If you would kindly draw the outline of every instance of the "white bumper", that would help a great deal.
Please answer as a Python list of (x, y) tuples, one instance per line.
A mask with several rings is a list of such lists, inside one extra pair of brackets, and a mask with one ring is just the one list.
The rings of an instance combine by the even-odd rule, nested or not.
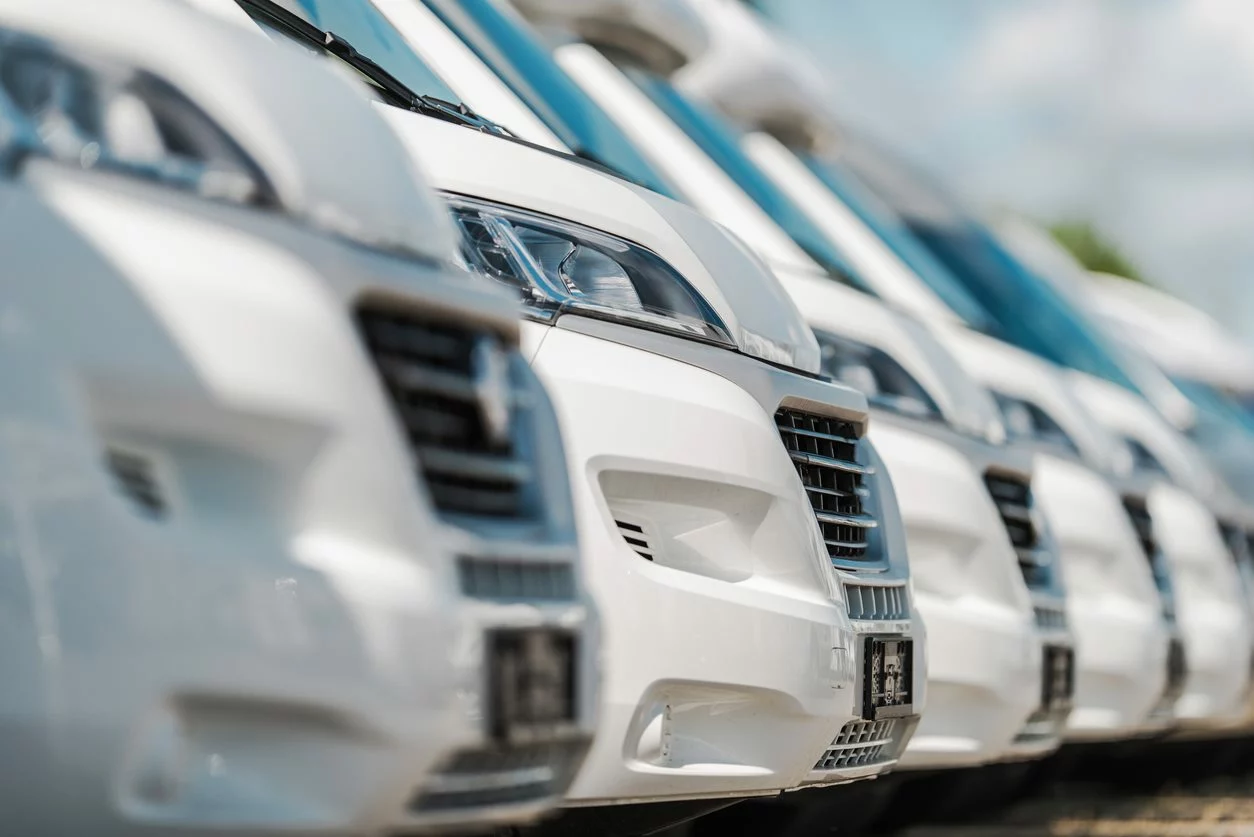
[(568, 796), (570, 806), (767, 793), (799, 784), (855, 710), (854, 636), (810, 508), (771, 415), (744, 389), (719, 374), (648, 351), (564, 329), (524, 325), (537, 347), (533, 363), (557, 405), (567, 445), (582, 545), (587, 557), (588, 585), (602, 604), (606, 641), (602, 715), (591, 754)]
[(1059, 545), (1067, 591), (1067, 613), (1076, 648), (1076, 686), (1065, 736), (1070, 740), (1112, 740), (1155, 730), (1161, 725), (1150, 717), (1166, 685), (1169, 630), (1162, 617), (1162, 609), (1151, 568), (1117, 494), (1105, 479), (1082, 465), (1042, 453), (1036, 457), (1035, 492)]

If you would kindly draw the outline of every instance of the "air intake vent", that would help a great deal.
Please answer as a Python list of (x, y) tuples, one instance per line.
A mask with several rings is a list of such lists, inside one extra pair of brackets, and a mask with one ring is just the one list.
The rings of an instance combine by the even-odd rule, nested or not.
[(459, 578), (462, 594), (471, 598), (500, 601), (572, 601), (575, 597), (574, 569), (567, 563), (530, 562), (472, 557), (461, 557), (458, 562)]
[(1051, 581), (1051, 556), (1041, 545), (1032, 512), (1034, 504), (1029, 480), (1021, 477), (989, 472), (985, 477), (985, 484), (998, 510), (1010, 540), (1017, 554), (1022, 573), (1029, 588), (1047, 587)]
[(860, 720), (847, 723), (813, 768), (817, 771), (823, 771), (865, 766), (890, 761), (899, 723), (896, 719), (873, 721)]
[(141, 516), (152, 519), (163, 518), (167, 511), (167, 503), (156, 475), (154, 465), (150, 459), (137, 453), (111, 448), (106, 451), (105, 458), (107, 467), (115, 480), (115, 484), (120, 493)]
[(654, 555), (642, 526), (619, 520), (615, 520), (616, 525), (627, 544), (640, 556), (650, 561), (654, 561)]
[(903, 620), (911, 618), (906, 587), (902, 585), (888, 587), (879, 586), (847, 584), (844, 586), (850, 620)]
[(868, 533), (878, 525), (874, 518), (863, 511), (863, 499), (869, 495), (863, 479), (873, 471), (856, 460), (859, 442), (853, 424), (824, 416), (781, 408), (774, 417), (785, 446), (793, 460), (816, 516), (830, 557), (847, 561), (866, 561), (872, 558), (868, 548)]
[(520, 408), (524, 406), (513, 365), (521, 359), (493, 333), (445, 322), (436, 322), (373, 304), (358, 309), (359, 328), (385, 385), (436, 508), (445, 513), (503, 518), (528, 517), (528, 490), (533, 478), (531, 465), (520, 453)]

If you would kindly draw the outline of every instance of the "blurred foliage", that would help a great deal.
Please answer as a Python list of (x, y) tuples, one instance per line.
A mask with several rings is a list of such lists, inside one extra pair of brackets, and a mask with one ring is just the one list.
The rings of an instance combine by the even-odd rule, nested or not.
[(1143, 283), (1146, 281), (1138, 270), (1113, 243), (1106, 239), (1088, 222), (1075, 221), (1052, 224), (1049, 229), (1054, 238), (1068, 250), (1087, 269), (1112, 274)]

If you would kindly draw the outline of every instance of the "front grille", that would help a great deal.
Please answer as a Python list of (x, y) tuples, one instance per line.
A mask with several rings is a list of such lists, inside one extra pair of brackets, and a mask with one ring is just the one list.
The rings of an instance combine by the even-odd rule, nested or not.
[(1066, 630), (1067, 624), (1065, 609), (1058, 607), (1051, 607), (1040, 605), (1034, 605), (1035, 622), (1038, 629), (1045, 631), (1057, 631)]
[(1150, 566), (1159, 594), (1163, 618), (1170, 623), (1175, 623), (1174, 592), (1165, 558), (1157, 541), (1151, 514), (1143, 497), (1129, 495), (1121, 498), (1126, 512), (1133, 525), (1143, 552)]
[(534, 802), (561, 796), (572, 781), (587, 749), (588, 741), (582, 739), (511, 747), (467, 750), (458, 753), (430, 776), (410, 805), (413, 812), (424, 813)]
[(497, 601), (572, 601), (575, 597), (575, 580), (572, 565), (565, 563), (494, 559), (462, 556), (458, 561), (458, 572), (461, 591), (466, 597)]
[(1024, 579), (1028, 587), (1033, 589), (1047, 587), (1051, 584), (1051, 556), (1041, 543), (1032, 512), (1034, 504), (1029, 480), (1021, 477), (989, 472), (985, 476), (985, 484), (997, 508), (1011, 543), (1015, 550)]
[(872, 765), (891, 760), (891, 750), (899, 721), (895, 719), (873, 721), (859, 720), (849, 722), (843, 726), (840, 732), (815, 765), (814, 770), (823, 771)]
[(516, 383), (517, 353), (490, 331), (443, 321), (438, 322), (377, 304), (359, 306), (357, 317), (360, 332), (386, 388), (414, 458), (435, 505), (440, 512), (503, 518), (528, 516), (528, 489), (534, 476), (527, 458), (520, 453), (520, 428), (524, 402)]
[(1221, 521), (1219, 525), (1220, 531), (1230, 555), (1238, 569), (1245, 571), (1250, 560), (1250, 554), (1247, 550), (1248, 546), (1245, 532), (1236, 525)]
[(848, 607), (849, 619), (854, 620), (903, 620), (911, 618), (906, 585), (901, 585), (889, 587), (851, 584), (846, 584), (844, 588)]
[(781, 408), (775, 415), (775, 420), (785, 446), (794, 463), (817, 519), (830, 557), (847, 561), (866, 561), (873, 557), (868, 547), (869, 532), (877, 526), (876, 519), (864, 511), (864, 501), (869, 495), (863, 479), (873, 471), (857, 461), (859, 441), (855, 427), (848, 422), (816, 414)]
[(1150, 718), (1173, 718), (1176, 701), (1183, 695), (1187, 678), (1187, 664), (1183, 642), (1177, 637), (1172, 637), (1169, 641), (1166, 666), (1167, 674), (1164, 689), (1150, 714)]
[(1143, 498), (1132, 496), (1126, 496), (1121, 499), (1125, 510), (1132, 523), (1143, 551), (1149, 561), (1158, 551), (1158, 546), (1155, 536), (1152, 518), (1148, 510), (1146, 502)]

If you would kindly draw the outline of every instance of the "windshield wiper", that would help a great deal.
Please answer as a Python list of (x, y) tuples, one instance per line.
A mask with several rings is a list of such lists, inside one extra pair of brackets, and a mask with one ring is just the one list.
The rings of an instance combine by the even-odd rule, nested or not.
[(298, 42), (335, 57), (355, 70), (369, 81), (389, 103), (414, 112), (489, 133), (512, 136), (505, 128), (475, 113), (462, 103), (449, 102), (430, 95), (417, 93), (373, 60), (362, 54), (346, 40), (331, 32), (322, 30), (272, 0), (235, 0), (251, 16)]

